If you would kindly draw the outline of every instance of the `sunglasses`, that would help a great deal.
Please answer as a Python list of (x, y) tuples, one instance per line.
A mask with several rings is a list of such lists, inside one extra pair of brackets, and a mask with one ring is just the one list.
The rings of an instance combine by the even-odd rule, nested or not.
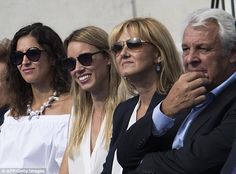
[(18, 65), (22, 64), (23, 58), (25, 54), (29, 60), (35, 62), (36, 62), (40, 59), (41, 55), (41, 52), (45, 50), (40, 50), (40, 49), (36, 47), (32, 47), (30, 48), (24, 53), (20, 51), (16, 51), (11, 57), (11, 61), (14, 65)]
[(76, 59), (78, 60), (81, 65), (86, 66), (90, 66), (92, 63), (93, 59), (93, 55), (94, 55), (104, 52), (104, 50), (102, 50), (92, 53), (85, 53), (81, 54), (75, 59), (71, 57), (69, 58), (64, 59), (63, 61), (63, 65), (67, 70), (71, 71), (75, 69), (76, 65)]
[(132, 38), (126, 41), (123, 41), (114, 43), (111, 47), (111, 49), (113, 52), (113, 53), (117, 55), (118, 54), (122, 51), (125, 45), (130, 49), (133, 50), (137, 49), (143, 46), (143, 44), (148, 43), (150, 43), (145, 41), (144, 41), (138, 38)]

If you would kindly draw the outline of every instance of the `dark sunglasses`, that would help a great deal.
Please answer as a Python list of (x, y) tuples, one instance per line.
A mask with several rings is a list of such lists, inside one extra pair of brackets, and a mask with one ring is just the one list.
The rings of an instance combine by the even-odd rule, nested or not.
[(45, 50), (40, 50), (40, 49), (36, 47), (32, 47), (30, 48), (24, 53), (20, 51), (16, 51), (16, 52), (12, 54), (11, 58), (11, 62), (15, 65), (19, 65), (22, 64), (23, 58), (25, 54), (29, 60), (35, 62), (39, 60), (41, 56), (41, 52)]
[(145, 41), (144, 41), (138, 38), (132, 38), (126, 41), (123, 41), (114, 43), (111, 47), (112, 52), (114, 52), (114, 54), (119, 54), (123, 49), (125, 45), (125, 43), (127, 47), (132, 50), (142, 47), (143, 44), (146, 43), (150, 43)]
[(101, 51), (98, 51), (94, 53), (85, 53), (81, 54), (75, 59), (70, 57), (71, 58), (67, 58), (63, 60), (63, 65), (67, 70), (71, 71), (75, 69), (76, 65), (76, 59), (77, 59), (81, 65), (86, 66), (90, 66), (92, 63), (93, 59), (93, 55), (104, 52), (104, 50), (99, 50)]

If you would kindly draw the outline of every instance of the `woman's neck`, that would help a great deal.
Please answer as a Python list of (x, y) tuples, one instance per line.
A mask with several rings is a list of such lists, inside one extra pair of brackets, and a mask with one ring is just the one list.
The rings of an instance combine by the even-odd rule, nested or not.
[(157, 91), (159, 83), (157, 76), (152, 76), (152, 79), (151, 77), (144, 80), (137, 81), (135, 84), (133, 84), (138, 93), (139, 94), (141, 103), (148, 105), (149, 105), (149, 104), (154, 93)]
[(107, 99), (107, 98), (109, 94), (108, 89), (103, 89), (99, 91), (95, 93), (96, 92), (92, 93), (91, 92), (91, 96), (93, 103), (94, 110), (95, 109), (103, 108)]
[(137, 114), (136, 119), (138, 120), (145, 115), (146, 112), (151, 102), (151, 100), (153, 96), (157, 89), (157, 83), (148, 83), (150, 84), (145, 84), (137, 86), (136, 85), (136, 89), (138, 92), (140, 100), (140, 105), (137, 111)]
[(99, 115), (103, 117), (102, 115), (104, 114), (106, 99), (107, 101), (107, 97), (105, 94), (104, 96), (100, 96), (92, 97), (93, 102), (94, 116), (99, 116)]
[(91, 131), (91, 138), (90, 136), (91, 144), (90, 149), (91, 155), (93, 151), (96, 144), (97, 138), (101, 128), (101, 126), (105, 116), (105, 107), (107, 96), (108, 95), (101, 95), (97, 96), (92, 96), (93, 104), (92, 122)]
[(31, 105), (33, 110), (34, 108), (37, 109), (39, 107), (45, 102), (49, 99), (49, 97), (53, 95), (54, 94), (52, 93), (56, 91), (53, 91), (54, 90), (50, 88), (45, 86), (46, 87), (38, 88), (32, 86), (33, 100), (34, 101), (28, 101), (33, 103)]

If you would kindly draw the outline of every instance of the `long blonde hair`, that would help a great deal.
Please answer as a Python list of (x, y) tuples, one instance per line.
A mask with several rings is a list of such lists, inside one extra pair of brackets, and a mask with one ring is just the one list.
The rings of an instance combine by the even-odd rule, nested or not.
[[(73, 154), (78, 151), (84, 134), (89, 123), (92, 113), (92, 108), (93, 104), (91, 96), (89, 92), (82, 90), (78, 84), (73, 78), (72, 83), (72, 88), (71, 90), (73, 98), (73, 124), (69, 142), (68, 147), (68, 152), (70, 157), (73, 158)], [(113, 112), (116, 107), (121, 101), (125, 100), (127, 95), (126, 90), (125, 84), (116, 71), (113, 61), (111, 60), (111, 64), (109, 70), (109, 92), (106, 100), (105, 107), (105, 123), (106, 121), (104, 139), (106, 148), (108, 148), (112, 132), (112, 120)], [(72, 41), (87, 43), (96, 47), (100, 50), (105, 50), (104, 56), (111, 58), (111, 55), (109, 51), (108, 39), (108, 35), (105, 31), (100, 28), (93, 26), (88, 26), (83, 28), (76, 30), (65, 40), (64, 45), (65, 49), (67, 49), (69, 43)]]
[[(167, 94), (170, 89), (175, 82), (183, 71), (182, 64), (180, 58), (173, 40), (171, 35), (168, 31), (165, 26), (155, 19), (149, 17), (147, 18), (133, 18), (125, 21), (121, 23), (114, 27), (109, 37), (109, 42), (110, 48), (118, 40), (124, 30), (127, 29), (130, 34), (152, 44), (160, 53), (162, 60), (160, 65), (161, 69), (159, 73), (157, 73), (157, 78), (159, 78), (157, 87), (157, 91), (162, 94)], [(130, 83), (129, 88), (132, 92), (134, 87)]]

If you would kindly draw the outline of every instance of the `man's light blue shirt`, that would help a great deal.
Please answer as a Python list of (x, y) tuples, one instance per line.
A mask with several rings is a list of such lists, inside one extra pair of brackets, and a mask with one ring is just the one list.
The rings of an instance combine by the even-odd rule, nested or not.
[[(178, 149), (183, 146), (184, 137), (188, 129), (192, 122), (207, 105), (211, 103), (214, 97), (218, 95), (228, 86), (234, 81), (236, 80), (236, 72), (234, 72), (229, 78), (217, 87), (207, 94), (207, 99), (203, 102), (193, 108), (184, 121), (180, 127), (177, 133), (173, 143), (172, 146), (173, 149)], [(173, 119), (169, 117), (162, 113), (160, 109), (161, 103), (159, 103), (155, 108), (153, 112), (152, 118), (155, 126), (153, 133), (158, 136), (165, 134), (167, 130), (171, 128), (174, 124), (175, 119)]]

